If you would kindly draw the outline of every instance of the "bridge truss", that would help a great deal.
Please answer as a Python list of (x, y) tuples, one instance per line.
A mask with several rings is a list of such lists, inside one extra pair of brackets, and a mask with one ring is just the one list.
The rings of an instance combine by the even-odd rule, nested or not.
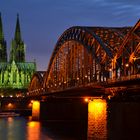
[(29, 92), (38, 89), (42, 89), (47, 92), (59, 91), (60, 90), (67, 89), (75, 87), (80, 87), (97, 83), (108, 82), (106, 81), (119, 79), (123, 77), (133, 77), (136, 75), (140, 74), (140, 21), (138, 21), (134, 27), (111, 28), (107, 27), (82, 27), (78, 26), (67, 29), (61, 36), (58, 40), (53, 51), (48, 68), (44, 75), (40, 79), (40, 75), (35, 74), (32, 79), (29, 88)]

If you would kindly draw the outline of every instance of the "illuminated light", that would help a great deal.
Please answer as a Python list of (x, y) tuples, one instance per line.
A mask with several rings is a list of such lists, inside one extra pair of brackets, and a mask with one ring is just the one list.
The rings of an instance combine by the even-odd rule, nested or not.
[(109, 101), (111, 99), (111, 95), (109, 95), (108, 97)]
[(5, 95), (1, 95), (2, 99), (4, 96)]
[(11, 103), (8, 103), (7, 107), (9, 108), (7, 109), (11, 109), (15, 106)]
[(37, 124), (33, 121), (28, 123), (29, 127), (35, 127), (36, 125), (34, 124)]
[(130, 67), (129, 66), (128, 62), (127, 64), (125, 64), (126, 67)]
[(14, 95), (10, 95), (11, 99), (13, 96)]
[(85, 75), (85, 79), (86, 78), (89, 76)]
[[(21, 32), (20, 31), (20, 27), (16, 25), (15, 35), (15, 39), (13, 41), (11, 45), (9, 60), (9, 62), (5, 62), (5, 58), (9, 57), (7, 55), (7, 54), (3, 53), (7, 56), (2, 55), (1, 60), (1, 62), (4, 62), (4, 65), (1, 65), (1, 68), (0, 77), (3, 77), (3, 81), (5, 82), (0, 82), (0, 87), (2, 87), (6, 89), (11, 88), (9, 89), (14, 89), (14, 93), (15, 93), (15, 89), (24, 89), (28, 87), (26, 86), (30, 83), (30, 79), (31, 79), (33, 74), (36, 70), (36, 62), (26, 62), (25, 59), (26, 52), (25, 54), (26, 47), (24, 42), (21, 38), (20, 36)], [(6, 47), (6, 45), (3, 41), (0, 45), (0, 48)], [(20, 49), (19, 50), (15, 50), (16, 48), (17, 45)], [(6, 51), (2, 49), (2, 51), (3, 51), (5, 52)], [(18, 22), (18, 17), (17, 20)], [(12, 50), (14, 49), (15, 51)], [(23, 43), (20, 43), (21, 42)]]
[(89, 102), (89, 99), (88, 98), (84, 98), (85, 103), (86, 102)]
[(110, 71), (112, 71), (111, 67), (109, 70)]
[(64, 84), (66, 84), (66, 81), (64, 81)]
[(106, 100), (100, 99), (93, 99), (93, 101), (90, 101), (88, 104), (88, 138), (93, 137), (93, 135), (95, 139), (103, 139), (107, 137), (107, 105)]
[(133, 57), (133, 60), (136, 61), (138, 59), (140, 59), (140, 57)]
[(28, 108), (31, 108), (32, 107), (32, 103), (31, 102), (28, 104)]
[(89, 107), (88, 108), (89, 112), (93, 112), (91, 111), (97, 110), (99, 114), (101, 111), (102, 113), (103, 108), (104, 110), (105, 105), (105, 101), (99, 98), (100, 99), (93, 99), (93, 101), (89, 102)]
[(134, 62), (137, 58), (135, 57), (133, 57)]
[(77, 77), (77, 80), (79, 80), (79, 77)]
[(30, 103), (33, 103), (34, 101), (32, 99)]
[(33, 101), (32, 108), (32, 116), (33, 120), (39, 120), (40, 112), (40, 102), (38, 101)]
[(57, 86), (56, 83), (55, 86)]
[(61, 85), (61, 83), (58, 84)]

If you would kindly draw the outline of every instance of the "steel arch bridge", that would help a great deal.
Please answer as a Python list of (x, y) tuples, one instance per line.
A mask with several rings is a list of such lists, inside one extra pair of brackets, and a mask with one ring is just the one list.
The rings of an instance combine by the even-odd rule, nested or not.
[(38, 91), (42, 92), (42, 90), (46, 92), (52, 92), (59, 91), (72, 88), (81, 87), (89, 85), (93, 85), (98, 83), (109, 82), (120, 79), (123, 80), (131, 77), (134, 78), (140, 74), (140, 19), (134, 27), (120, 27), (115, 28), (111, 27), (82, 27), (78, 26), (72, 27), (68, 29), (61, 35), (56, 44), (54, 50), (50, 59), (49, 65), (47, 70), (41, 78), (40, 78), (39, 74), (34, 74), (29, 87), (29, 93), (37, 93)]
[(27, 96), (28, 94), (33, 95), (31, 94), (35, 95), (40, 94), (38, 93), (43, 92), (43, 78), (45, 71), (37, 71), (37, 72), (33, 74), (35, 75), (33, 75), (29, 86), (28, 89), (29, 93), (28, 91)]

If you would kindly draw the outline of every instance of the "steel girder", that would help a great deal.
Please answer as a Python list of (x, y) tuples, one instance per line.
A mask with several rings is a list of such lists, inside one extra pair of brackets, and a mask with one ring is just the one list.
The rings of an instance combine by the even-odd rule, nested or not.
[(33, 95), (38, 94), (43, 91), (43, 86), (44, 78), (43, 80), (44, 74), (46, 72), (40, 71), (38, 71), (35, 73), (34, 74), (32, 77), (30, 84), (28, 88), (28, 93), (29, 91), (30, 95)]
[[(140, 41), (140, 19), (133, 28), (128, 32), (119, 48), (119, 49), (116, 54), (116, 55), (113, 60), (112, 67), (114, 74), (113, 78), (118, 78), (122, 76), (128, 76), (135, 75), (140, 73)], [(120, 72), (119, 76), (118, 74), (118, 69)]]
[[(87, 81), (82, 82), (81, 77), (77, 76), (73, 77), (73, 74), (76, 75), (76, 69), (74, 73), (73, 69), (73, 65), (74, 59), (77, 59), (77, 61), (84, 61), (85, 65), (81, 63), (80, 65), (84, 65), (84, 73), (80, 71), (78, 72), (84, 74), (85, 78), (83, 79), (87, 78), (91, 80), (86, 80), (89, 82), (93, 82), (94, 77), (96, 82), (98, 80), (102, 80), (104, 81), (108, 76), (107, 77), (109, 71), (110, 61), (114, 57), (116, 48), (120, 45), (116, 45), (115, 42), (117, 42), (121, 43), (123, 39), (125, 33), (122, 32), (121, 28), (115, 29), (117, 28), (108, 29), (110, 28), (99, 28), (99, 27), (95, 29), (88, 27), (80, 27), (76, 26), (78, 27), (73, 27), (65, 31), (61, 36), (57, 42), (50, 60), (49, 66), (45, 76), (44, 85), (43, 85), (45, 89), (51, 88), (52, 91), (57, 90), (61, 87), (62, 83), (68, 83), (66, 87), (67, 88), (71, 87), (76, 85), (69, 84), (71, 80), (73, 83), (77, 84), (77, 78), (79, 83), (79, 85), (83, 84)], [(80, 48), (78, 47), (78, 51), (83, 51), (83, 56), (84, 60), (81, 60), (78, 55), (71, 52), (72, 51), (76, 52), (77, 50), (73, 49), (71, 49), (72, 47), (73, 46), (80, 46)], [(61, 62), (64, 61), (61, 56), (65, 56), (65, 60), (71, 59), (67, 63), (71, 63), (71, 65), (64, 65), (66, 63)], [(64, 73), (70, 73), (66, 75), (68, 76), (63, 76)], [(110, 41), (111, 43), (110, 39), (114, 42), (111, 45)], [(76, 66), (82, 69), (82, 66)], [(64, 67), (61, 70), (61, 72), (60, 71), (60, 67)], [(64, 79), (59, 80), (61, 76)], [(95, 74), (93, 71), (94, 67), (95, 69)], [(59, 66), (62, 64), (60, 63), (63, 63), (63, 66)], [(79, 64), (74, 64), (75, 65), (74, 67)], [(70, 74), (72, 74), (71, 76), (70, 78)], [(65, 88), (64, 85), (63, 88)], [(71, 71), (73, 72), (68, 72)], [(59, 75), (60, 72), (61, 74)]]
[[(119, 28), (97, 27), (83, 27), (75, 26), (77, 27), (72, 27), (65, 31), (58, 40), (56, 44), (52, 55), (50, 61), (48, 68), (44, 75), (43, 80), (39, 81), (39, 76), (33, 76), (30, 86), (30, 91), (32, 89), (36, 89), (37, 86), (34, 87), (35, 83), (41, 82), (40, 88), (41, 87), (51, 92), (80, 86), (84, 86), (91, 83), (95, 82), (99, 82), (106, 81), (109, 77), (109, 72), (112, 72), (112, 78), (117, 78), (118, 75), (117, 70), (123, 69), (122, 75), (128, 75), (128, 72), (134, 74), (136, 73), (136, 65), (139, 64), (140, 50), (140, 23), (138, 22), (133, 28), (129, 27)], [(130, 71), (126, 70), (126, 65), (128, 62), (130, 66), (128, 70)]]

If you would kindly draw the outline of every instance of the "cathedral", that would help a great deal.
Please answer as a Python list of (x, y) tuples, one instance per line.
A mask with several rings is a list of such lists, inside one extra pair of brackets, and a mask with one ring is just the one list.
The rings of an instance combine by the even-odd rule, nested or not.
[(26, 62), (25, 57), (25, 45), (23, 39), (22, 41), (20, 26), (19, 17), (17, 14), (17, 18), (15, 32), (14, 38), (12, 39), (11, 43), (9, 59), (8, 61), (7, 50), (7, 44), (4, 37), (2, 21), (1, 14), (0, 15), (0, 95), (4, 96), (5, 95), (10, 93), (6, 93), (6, 92), (18, 90), (27, 89), (28, 86), (30, 82), (31, 78), (33, 74), (36, 70), (36, 63), (34, 62)]

